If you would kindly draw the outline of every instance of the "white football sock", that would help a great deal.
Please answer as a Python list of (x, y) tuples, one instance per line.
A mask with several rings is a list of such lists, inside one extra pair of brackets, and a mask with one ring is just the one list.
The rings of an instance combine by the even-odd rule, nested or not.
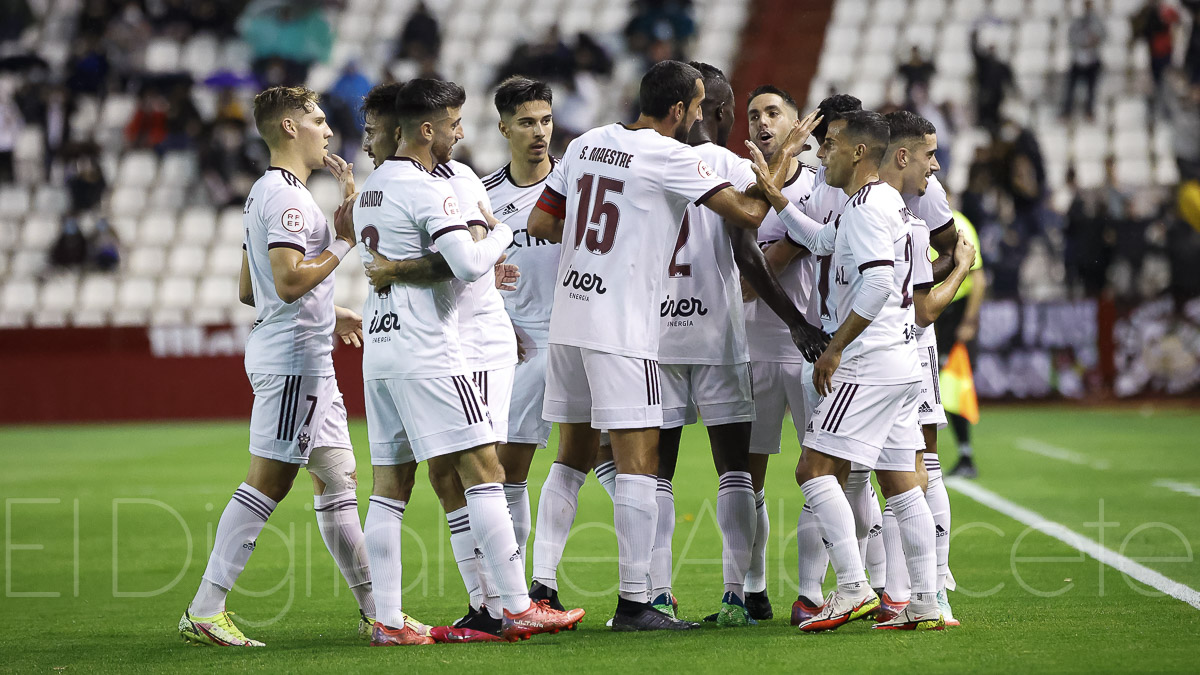
[(610, 460), (597, 465), (594, 469), (595, 474), (599, 483), (608, 494), (611, 500), (615, 498), (615, 489), (617, 472), (615, 462)]
[(945, 588), (949, 569), (948, 561), (950, 544), (951, 520), (950, 503), (947, 490), (944, 484), (940, 462), (937, 455), (926, 453), (924, 458), (928, 477), (928, 484), (925, 496), (934, 521), (937, 570), (937, 582), (936, 589), (940, 591)]
[(672, 582), (672, 541), (675, 525), (675, 514), (673, 490), (671, 481), (663, 478), (656, 478), (655, 500), (657, 509), (655, 532), (651, 557), (649, 580), (651, 601), (657, 599), (661, 594), (670, 593)]
[(321, 535), (363, 613), (370, 618), (375, 616), (375, 607), (371, 592), (371, 582), (362, 527), (359, 520), (357, 496), (353, 489), (338, 493), (314, 496), (314, 510)]
[(828, 554), (836, 574), (839, 587), (842, 591), (857, 596), (869, 590), (864, 569), (855, 538), (854, 517), (844, 492), (834, 476), (820, 476), (804, 483), (801, 488), (806, 500), (816, 517), (823, 538), (829, 545)]
[(883, 538), (887, 565), (887, 573), (885, 581), (885, 592), (890, 600), (898, 603), (909, 602), (911, 595), (911, 587), (907, 563), (905, 559), (899, 527), (890, 503), (883, 511)]
[(829, 563), (826, 546), (814, 513), (809, 505), (805, 504), (798, 519), (797, 528), (798, 567), (798, 594), (819, 606), (823, 600), (822, 586)]
[(533, 547), (533, 579), (545, 586), (557, 590), (557, 568), (563, 555), (565, 544), (575, 517), (578, 501), (578, 494), (587, 475), (555, 461), (551, 467), (540, 494), (535, 539)]
[(873, 588), (882, 588), (886, 585), (887, 573), (887, 563), (885, 547), (883, 539), (882, 512), (879, 513), (879, 525), (874, 525), (869, 533), (866, 545), (865, 560), (869, 580)]
[(450, 532), (450, 543), (453, 555), (468, 594), (470, 606), (478, 610), (484, 604), (485, 599), (476, 556), (476, 541), (472, 532), (468, 507), (463, 507), (446, 514)]
[(520, 550), (523, 575), (525, 569), (526, 549), (528, 538), (532, 524), (530, 505), (527, 484), (527, 480), (515, 483), (504, 483), (503, 486), (510, 514), (513, 520), (514, 534)]
[[(851, 471), (847, 478), (844, 490), (852, 511), (855, 523), (855, 534), (860, 555), (865, 568), (866, 546), (869, 533), (872, 522), (871, 492), (870, 473), (866, 471)], [(877, 500), (873, 510), (879, 511)]]
[(376, 621), (394, 629), (404, 627), (404, 614), (402, 610), (402, 586), (401, 525), (407, 502), (371, 495), (364, 528), (365, 544), (370, 567), (373, 571), (373, 594), (376, 605)]
[(619, 596), (633, 602), (649, 602), (647, 581), (656, 531), (657, 508), (656, 499), (656, 480), (653, 476), (629, 474), (617, 474), (614, 501), (614, 521), (618, 544)]
[(757, 517), (755, 506), (756, 498), (749, 472), (730, 471), (720, 476), (717, 498), (717, 518), (723, 541), (723, 550), (722, 554), (725, 591), (745, 600), (744, 585), (750, 563)]
[(255, 546), (256, 540), (277, 503), (246, 483), (242, 483), (235, 491), (221, 515), (215, 534), (214, 545), (198, 591), (190, 606), (190, 611), (194, 616), (207, 617), (215, 616), (225, 609), (225, 599), (243, 570)]
[(755, 524), (749, 568), (746, 576), (744, 590), (748, 593), (760, 593), (766, 591), (766, 550), (770, 532), (770, 523), (767, 509), (765, 505), (765, 490), (760, 490), (755, 495)]
[(530, 603), (512, 523), (503, 489), (500, 483), (483, 483), (464, 490), (477, 548), (482, 552), (482, 569), (486, 570), (489, 583), (493, 584), (503, 609), (513, 614), (519, 614), (529, 609)]
[(888, 502), (893, 508), (900, 533), (912, 587), (912, 603), (914, 611), (921, 613), (927, 612), (936, 607), (936, 553), (933, 518), (920, 487), (915, 487), (908, 491), (890, 498)]

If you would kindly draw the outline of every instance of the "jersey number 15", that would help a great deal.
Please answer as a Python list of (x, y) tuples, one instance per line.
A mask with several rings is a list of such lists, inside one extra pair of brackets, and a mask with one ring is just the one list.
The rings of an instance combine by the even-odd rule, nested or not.
[[(608, 193), (621, 194), (624, 188), (624, 181), (591, 174), (585, 174), (576, 181), (579, 197), (575, 225), (574, 248), (578, 249), (584, 243), (588, 251), (600, 255), (608, 254), (614, 245), (619, 223), (620, 213), (618, 205), (606, 199)], [(592, 202), (593, 186), (596, 192), (594, 204)]]

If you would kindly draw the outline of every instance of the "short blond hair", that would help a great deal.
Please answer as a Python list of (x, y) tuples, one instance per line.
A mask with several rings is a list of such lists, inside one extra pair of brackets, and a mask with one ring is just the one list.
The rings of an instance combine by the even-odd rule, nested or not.
[(317, 104), (318, 95), (315, 91), (302, 86), (289, 87), (279, 86), (264, 90), (255, 97), (253, 105), (253, 115), (258, 132), (268, 144), (276, 142), (279, 137), (278, 123), (292, 111), (301, 110), (305, 113), (313, 112)]

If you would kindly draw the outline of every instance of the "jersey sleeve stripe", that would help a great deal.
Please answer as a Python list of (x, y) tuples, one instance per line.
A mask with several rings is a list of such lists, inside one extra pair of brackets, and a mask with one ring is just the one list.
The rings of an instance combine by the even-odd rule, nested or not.
[(894, 266), (894, 260), (877, 260), (875, 261), (871, 261), (858, 266), (860, 274), (861, 273), (870, 268), (881, 266)]
[(724, 189), (732, 186), (732, 184), (727, 181), (714, 187), (696, 199), (693, 203), (698, 206), (702, 205), (706, 201), (714, 195)]
[(785, 233), (785, 239), (791, 244), (797, 248), (806, 249), (806, 247), (801, 243), (797, 241), (792, 237), (791, 237), (790, 233)]
[(936, 236), (948, 228), (952, 227), (954, 225), (954, 221), (953, 216), (951, 219), (941, 226), (935, 229), (930, 230), (930, 237)]
[(936, 284), (932, 281), (930, 282), (915, 283), (913, 286), (914, 290), (924, 290), (933, 288)]
[(298, 251), (302, 254), (306, 253), (306, 249), (302, 246), (293, 242), (273, 242), (268, 244), (268, 250), (278, 248), (289, 248)]
[(545, 187), (537, 203), (537, 207), (555, 217), (560, 219), (565, 218), (565, 196), (558, 193), (549, 187)]
[(467, 226), (474, 226), (483, 227), (487, 229), (491, 229), (486, 221), (477, 219), (474, 219), (467, 222)]
[(454, 231), (468, 231), (468, 227), (465, 225), (453, 225), (444, 228), (432, 234), (432, 239), (435, 240), (444, 235)]

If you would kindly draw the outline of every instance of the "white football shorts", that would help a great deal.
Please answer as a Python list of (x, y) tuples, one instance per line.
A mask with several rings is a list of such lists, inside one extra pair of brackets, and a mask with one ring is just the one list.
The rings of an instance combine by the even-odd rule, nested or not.
[(276, 375), (251, 373), (247, 375), (255, 394), (251, 415), (249, 452), (254, 455), (293, 464), (306, 464), (312, 449), (316, 447), (330, 447), (351, 448), (345, 409), (335, 376)]
[(516, 365), (513, 379), (511, 404), (508, 416), (508, 443), (532, 444), (539, 448), (546, 447), (552, 428), (552, 423), (542, 419), (546, 387), (546, 376), (548, 353), (546, 348), (526, 346), (526, 360)]
[(662, 398), (663, 428), (675, 428), (696, 423), (698, 412), (706, 427), (755, 421), (754, 393), (749, 363), (727, 365), (677, 364), (659, 364), (659, 370)]
[(626, 429), (659, 428), (663, 422), (658, 363), (653, 360), (624, 356), (568, 345), (550, 344), (548, 348), (547, 379), (543, 415), (546, 421), (565, 423), (589, 423), (595, 429)]
[(492, 426), (495, 433), (497, 443), (506, 443), (508, 437), (510, 406), (514, 384), (514, 365), (487, 371), (477, 371), (472, 374), (472, 379), (480, 393), (490, 413)]
[(387, 379), (367, 380), (364, 384), (372, 465), (397, 465), (412, 461), (418, 462), (496, 442), (489, 411), (471, 376), (463, 375), (423, 379)]
[(832, 394), (818, 401), (811, 418), (813, 430), (805, 435), (804, 446), (831, 456), (845, 459), (875, 470), (915, 471), (915, 452), (924, 449), (924, 441), (920, 429), (917, 412), (921, 382), (887, 385), (835, 382)]
[(948, 425), (940, 394), (939, 367), (939, 360), (936, 344), (926, 347), (917, 349), (922, 374), (920, 400), (918, 407), (919, 422), (921, 426), (934, 425), (940, 430)]
[[(751, 364), (755, 410), (756, 417), (752, 426), (750, 449), (751, 454), (778, 454), (781, 450), (781, 439), (785, 412), (790, 408), (799, 443), (804, 443), (804, 429), (812, 410), (812, 403), (815, 399), (815, 390), (811, 382), (811, 365), (806, 363), (792, 363), (756, 361)], [(809, 398), (807, 390), (812, 390), (813, 398)]]

